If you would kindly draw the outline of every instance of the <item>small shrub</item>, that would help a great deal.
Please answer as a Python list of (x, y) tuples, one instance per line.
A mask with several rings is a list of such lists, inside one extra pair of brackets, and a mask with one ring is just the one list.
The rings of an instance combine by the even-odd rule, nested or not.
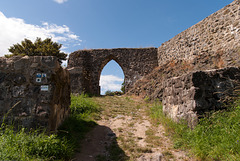
[(114, 93), (112, 91), (108, 90), (105, 92), (106, 97), (107, 96), (114, 96)]
[(107, 96), (111, 96), (118, 95), (118, 96), (124, 94), (123, 92), (119, 91), (111, 91), (109, 90), (105, 92), (106, 97)]

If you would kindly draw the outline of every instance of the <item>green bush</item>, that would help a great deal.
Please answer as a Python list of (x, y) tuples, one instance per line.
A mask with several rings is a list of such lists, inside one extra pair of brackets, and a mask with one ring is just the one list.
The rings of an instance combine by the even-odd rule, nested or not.
[(119, 96), (124, 94), (124, 92), (118, 91), (113, 91), (107, 90), (105, 93), (106, 96), (111, 96), (118, 95)]
[(56, 56), (61, 64), (63, 60), (66, 60), (67, 54), (66, 55), (63, 51), (62, 53), (60, 49), (62, 46), (62, 45), (55, 42), (53, 42), (51, 38), (47, 38), (43, 40), (41, 38), (37, 38), (33, 43), (30, 39), (25, 39), (19, 44), (15, 44), (12, 46), (10, 46), (9, 51), (10, 52), (13, 54), (4, 56), (8, 58), (14, 56), (25, 56), (23, 55), (32, 56)]
[(106, 97), (107, 96), (114, 96), (114, 93), (112, 91), (108, 90), (105, 92)]

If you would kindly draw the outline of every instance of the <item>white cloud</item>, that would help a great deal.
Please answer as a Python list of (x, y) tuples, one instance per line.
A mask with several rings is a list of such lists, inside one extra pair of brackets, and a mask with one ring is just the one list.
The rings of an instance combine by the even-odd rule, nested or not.
[(73, 46), (80, 43), (81, 41), (78, 36), (71, 32), (68, 26), (64, 25), (63, 26), (59, 26), (55, 24), (50, 24), (47, 22), (43, 22), (42, 25), (27, 24), (23, 19), (11, 17), (13, 18), (10, 18), (6, 17), (1, 11), (0, 14), (0, 56), (2, 56), (6, 54), (9, 54), (8, 49), (8, 48), (14, 44), (19, 43), (26, 38), (31, 39), (29, 40), (35, 41), (37, 37), (39, 37), (43, 39), (48, 38), (52, 38), (52, 40), (57, 42), (63, 44), (63, 45), (62, 49), (66, 50), (68, 47)]
[(68, 1), (69, 0), (53, 0), (56, 2), (60, 4), (61, 4)]
[(104, 93), (108, 90), (115, 91), (120, 91), (121, 89), (121, 84), (123, 83), (124, 79), (113, 75), (101, 75), (100, 78), (101, 94), (106, 94)]

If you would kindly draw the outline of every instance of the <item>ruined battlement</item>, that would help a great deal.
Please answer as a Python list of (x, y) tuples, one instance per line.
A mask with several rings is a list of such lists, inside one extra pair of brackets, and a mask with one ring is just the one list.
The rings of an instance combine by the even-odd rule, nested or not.
[(123, 71), (125, 76), (125, 90), (127, 91), (132, 88), (135, 82), (152, 71), (156, 67), (158, 66), (157, 57), (157, 48), (119, 48), (115, 49), (103, 49), (81, 50), (71, 53), (68, 60), (68, 69), (70, 73), (71, 87), (73, 93), (77, 93), (86, 92), (92, 94), (99, 95), (100, 93), (99, 81), (101, 72), (104, 67), (109, 61), (114, 60), (119, 64)]

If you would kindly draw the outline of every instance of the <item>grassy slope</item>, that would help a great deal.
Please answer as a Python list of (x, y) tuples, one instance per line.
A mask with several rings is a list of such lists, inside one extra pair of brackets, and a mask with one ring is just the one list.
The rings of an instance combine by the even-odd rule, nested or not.
[(175, 148), (180, 148), (191, 149), (192, 153), (202, 160), (240, 160), (240, 103), (238, 100), (229, 111), (220, 111), (212, 113), (209, 117), (202, 119), (195, 129), (191, 130), (184, 124), (177, 124), (168, 118), (166, 118), (162, 112), (162, 107), (160, 104), (156, 104), (151, 108), (150, 112), (153, 119), (157, 122), (163, 124), (165, 128), (167, 133), (173, 138), (175, 144)]

